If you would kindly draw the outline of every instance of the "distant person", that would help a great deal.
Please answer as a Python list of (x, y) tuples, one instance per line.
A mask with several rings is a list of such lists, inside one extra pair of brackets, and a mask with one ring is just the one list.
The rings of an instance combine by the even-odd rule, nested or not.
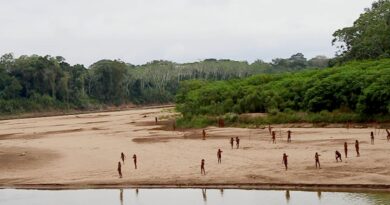
[(387, 141), (390, 141), (390, 132), (387, 128), (386, 130), (387, 134)]
[(135, 153), (133, 156), (133, 160), (135, 169), (137, 169), (137, 157)]
[(206, 175), (205, 168), (205, 161), (203, 158), (201, 161), (201, 173), (202, 175)]
[(289, 129), (287, 132), (288, 136), (287, 139), (287, 143), (291, 143), (291, 132)]
[(356, 148), (357, 157), (360, 157), (359, 146), (359, 142), (357, 139), (355, 142), (355, 150)]
[(123, 152), (121, 152), (121, 159), (124, 165), (125, 157), (125, 156)]
[(224, 152), (220, 150), (222, 149), (218, 149), (217, 156), (218, 160), (218, 164), (221, 164), (222, 152)]
[(371, 135), (371, 143), (373, 146), (374, 142), (374, 134), (371, 130), (370, 137)]
[(288, 168), (288, 154), (287, 156), (285, 152), (283, 155), (283, 163), (285, 166), (285, 170), (289, 169)]
[(341, 153), (340, 152), (336, 150), (335, 153), (336, 162), (338, 162), (339, 159), (341, 163), (342, 162)]
[(276, 135), (275, 131), (272, 131), (272, 143), (275, 144), (276, 142)]
[(235, 138), (231, 137), (230, 142), (231, 147), (233, 150), (234, 143), (234, 139)]
[(269, 124), (268, 129), (271, 136), (272, 133), (272, 128), (270, 124)]
[(155, 124), (159, 123), (158, 122), (158, 118), (156, 116), (155, 118)]
[(203, 129), (202, 134), (203, 138), (201, 139), (205, 140), (206, 138), (206, 133), (205, 129)]
[(346, 141), (344, 144), (344, 148), (345, 158), (347, 158), (348, 154), (348, 145)]
[(172, 125), (173, 131), (177, 130), (176, 129), (176, 123), (174, 121)]
[(239, 137), (236, 137), (236, 141), (235, 139), (236, 143), (236, 148), (239, 149), (240, 140)]
[(119, 176), (119, 178), (122, 178), (121, 163), (119, 160), (117, 169)]
[(316, 152), (315, 155), (315, 165), (317, 170), (317, 166), (318, 164), (318, 168), (321, 169), (320, 165), (319, 156), (322, 156), (320, 155)]

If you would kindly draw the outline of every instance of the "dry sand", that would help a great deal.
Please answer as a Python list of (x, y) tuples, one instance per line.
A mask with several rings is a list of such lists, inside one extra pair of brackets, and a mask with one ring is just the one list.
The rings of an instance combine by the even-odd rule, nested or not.
[[(140, 186), (144, 185), (163, 186), (205, 186), (210, 185), (237, 186), (252, 185), (256, 187), (261, 185), (326, 186), (334, 185), (390, 188), (390, 145), (383, 130), (376, 136), (375, 145), (369, 144), (369, 134), (374, 128), (349, 129), (343, 128), (277, 128), (277, 144), (271, 144), (268, 129), (221, 128), (211, 127), (207, 128), (207, 140), (201, 140), (201, 131), (196, 129), (176, 131), (172, 131), (168, 121), (161, 121), (158, 126), (154, 124), (154, 118), (173, 114), (165, 109), (155, 108), (151, 109), (137, 109), (125, 111), (10, 120), (0, 121), (0, 187), (57, 186), (81, 187), (90, 186), (98, 187), (111, 186)], [(119, 179), (116, 171), (121, 152), (125, 153), (127, 158), (122, 168), (123, 178)], [(241, 149), (231, 149), (229, 139), (236, 136), (241, 138)], [(282, 155), (285, 151), (289, 156), (289, 170), (285, 171), (282, 162)], [(354, 145), (355, 138), (361, 142), (361, 157), (356, 157)], [(322, 169), (315, 169), (314, 158), (315, 152), (319, 152)], [(200, 175), (200, 162), (203, 157), (206, 161), (206, 176)], [(343, 162), (336, 163), (334, 155), (335, 150), (339, 150), (343, 155)], [(133, 169), (132, 156), (135, 152), (138, 157), (138, 170)], [(349, 158), (344, 157), (343, 144), (347, 140), (349, 147)], [(217, 149), (222, 148), (222, 164), (217, 164)], [(286, 143), (287, 129), (293, 131), (291, 144)]]

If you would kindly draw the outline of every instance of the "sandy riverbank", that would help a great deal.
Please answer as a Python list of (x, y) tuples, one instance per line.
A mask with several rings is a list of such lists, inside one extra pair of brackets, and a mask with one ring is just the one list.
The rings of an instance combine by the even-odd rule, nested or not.
[[(207, 128), (208, 140), (201, 140), (201, 130), (187, 130), (175, 131), (159, 128), (168, 124), (164, 122), (154, 125), (154, 116), (165, 117), (172, 114), (161, 108), (122, 111), (11, 120), (0, 121), (0, 187), (56, 187), (63, 188), (136, 186), (187, 187), (207, 186), (212, 187), (284, 187), (335, 187), (371, 189), (369, 188), (388, 189), (390, 184), (390, 145), (383, 130), (376, 137), (375, 145), (369, 145), (369, 134), (374, 128), (349, 129), (343, 128), (278, 128), (276, 125), (277, 136), (277, 144), (270, 144), (270, 136), (267, 129), (221, 128), (211, 127)], [(123, 178), (119, 180), (116, 168), (121, 152), (125, 153), (127, 158), (123, 167)], [(241, 138), (241, 149), (230, 149), (229, 139), (236, 136)], [(314, 169), (314, 152), (320, 153), (322, 169)], [(361, 142), (361, 157), (356, 157), (353, 144), (356, 138)], [(289, 171), (284, 170), (281, 157), (284, 152), (289, 155)], [(206, 161), (206, 176), (200, 176), (200, 161), (203, 157)], [(336, 163), (334, 157), (335, 150), (339, 150), (343, 155), (343, 162)], [(217, 164), (216, 150), (223, 149), (222, 164)], [(134, 170), (131, 157), (135, 152), (138, 157), (138, 169)], [(349, 157), (344, 159), (343, 144), (347, 140), (349, 147)], [(293, 132), (292, 143), (286, 144), (286, 132), (289, 129)]]

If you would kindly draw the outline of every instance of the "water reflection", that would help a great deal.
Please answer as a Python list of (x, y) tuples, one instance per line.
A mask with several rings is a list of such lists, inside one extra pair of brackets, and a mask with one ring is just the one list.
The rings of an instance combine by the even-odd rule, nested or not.
[[(285, 190), (283, 191), (261, 190), (218, 189), (142, 189), (142, 196), (138, 195), (141, 190), (136, 189), (94, 189), (88, 190), (84, 189), (80, 190), (28, 190), (0, 189), (0, 205), (48, 205), (57, 204), (61, 200), (61, 204), (70, 205), (83, 205), (87, 204), (100, 205), (114, 204), (127, 205), (153, 205), (157, 204), (162, 205), (197, 205), (201, 204), (214, 205), (236, 205), (240, 204), (251, 205), (265, 204), (270, 205), (300, 205), (304, 204), (317, 205), (353, 205), (386, 205), (390, 204), (390, 193), (359, 193), (337, 192), (324, 192), (318, 191), (314, 192)], [(124, 193), (129, 193), (136, 193), (128, 195)], [(118, 200), (118, 190), (119, 192), (119, 203)]]

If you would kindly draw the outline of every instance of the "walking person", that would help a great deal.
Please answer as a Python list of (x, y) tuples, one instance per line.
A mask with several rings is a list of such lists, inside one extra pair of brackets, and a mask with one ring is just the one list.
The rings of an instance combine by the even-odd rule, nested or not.
[(124, 165), (125, 156), (123, 152), (121, 152), (121, 159)]
[(272, 131), (272, 143), (275, 144), (276, 142), (276, 135), (275, 131)]
[(283, 161), (282, 161), (285, 166), (285, 170), (289, 169), (288, 168), (288, 154), (287, 156), (285, 152), (283, 155)]
[(119, 176), (119, 178), (122, 178), (121, 163), (119, 160), (117, 169)]
[(341, 153), (340, 152), (336, 150), (335, 153), (336, 162), (338, 162), (339, 159), (341, 163), (342, 162)]
[(239, 137), (236, 137), (236, 148), (239, 149), (239, 145), (240, 141)]
[(137, 157), (135, 153), (133, 156), (134, 168), (137, 169)]
[(201, 175), (206, 175), (205, 168), (205, 161), (203, 158), (201, 161)]
[(287, 132), (288, 136), (287, 139), (287, 143), (291, 143), (291, 132), (289, 129)]
[(231, 147), (233, 150), (234, 143), (234, 139), (235, 138), (231, 137), (230, 142)]
[(345, 158), (347, 158), (348, 154), (348, 145), (346, 141), (344, 144), (344, 146)]
[(359, 142), (357, 139), (355, 142), (355, 150), (356, 148), (357, 157), (360, 157), (359, 146)]
[(374, 134), (371, 130), (370, 137), (371, 135), (371, 143), (373, 146), (374, 142)]
[(222, 153), (221, 149), (218, 149), (217, 156), (218, 160), (218, 164), (221, 164)]
[(321, 169), (320, 165), (319, 156), (322, 156), (320, 155), (316, 152), (315, 155), (315, 165), (317, 170), (317, 166), (318, 164), (318, 168)]

